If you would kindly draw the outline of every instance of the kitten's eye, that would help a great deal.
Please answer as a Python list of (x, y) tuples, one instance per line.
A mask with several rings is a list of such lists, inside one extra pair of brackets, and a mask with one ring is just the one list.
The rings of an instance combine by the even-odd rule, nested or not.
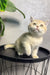
[(36, 25), (36, 23), (33, 23), (33, 25)]
[(39, 25), (42, 27), (43, 27), (43, 24)]

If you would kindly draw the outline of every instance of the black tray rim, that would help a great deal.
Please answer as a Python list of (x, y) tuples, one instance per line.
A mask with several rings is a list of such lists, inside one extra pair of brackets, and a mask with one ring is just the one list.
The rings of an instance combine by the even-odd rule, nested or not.
[[(43, 58), (34, 59), (32, 58), (25, 59), (27, 58), (14, 58), (2, 55), (0, 55), (0, 59), (1, 58), (5, 60), (13, 62), (26, 63), (32, 63), (41, 62), (46, 60), (50, 58), (50, 51), (48, 49), (41, 47), (38, 48), (44, 49), (48, 52), (48, 56), (47, 56)], [(4, 45), (1, 45), (0, 47), (4, 47)]]

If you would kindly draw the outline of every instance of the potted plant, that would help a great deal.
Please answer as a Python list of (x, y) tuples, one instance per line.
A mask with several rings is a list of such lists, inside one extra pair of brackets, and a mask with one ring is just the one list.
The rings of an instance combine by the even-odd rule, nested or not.
[[(9, 0), (0, 0), (0, 12), (5, 12), (6, 11), (11, 12), (15, 12), (17, 10), (22, 14), (25, 19), (25, 15), (22, 11), (15, 7), (15, 5)], [(1, 17), (0, 18), (0, 35), (3, 36), (4, 34), (5, 26), (3, 21)]]

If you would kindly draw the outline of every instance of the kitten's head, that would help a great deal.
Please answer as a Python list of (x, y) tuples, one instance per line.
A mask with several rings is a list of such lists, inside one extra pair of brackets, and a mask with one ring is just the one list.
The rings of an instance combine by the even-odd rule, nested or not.
[(29, 32), (32, 34), (34, 34), (38, 36), (42, 36), (47, 30), (47, 27), (45, 22), (41, 20), (33, 20), (32, 16), (31, 18), (31, 22), (28, 27)]

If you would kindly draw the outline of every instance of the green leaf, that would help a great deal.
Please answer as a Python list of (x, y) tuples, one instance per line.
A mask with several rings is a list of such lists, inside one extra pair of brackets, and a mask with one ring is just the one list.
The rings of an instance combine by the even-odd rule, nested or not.
[(0, 21), (0, 33), (2, 29), (1, 23)]
[(15, 12), (16, 10), (16, 8), (14, 4), (9, 0), (7, 1), (7, 5), (6, 10), (10, 12)]
[(9, 0), (0, 0), (0, 11), (5, 11), (7, 5), (7, 1)]
[(17, 9), (24, 17), (25, 19), (25, 15), (22, 11), (15, 7), (15, 5), (9, 0), (7, 2), (7, 4), (6, 11), (13, 12), (15, 12)]
[(4, 23), (1, 18), (0, 16), (0, 27), (1, 31), (0, 36), (3, 36), (4, 34), (5, 27)]
[(14, 12), (17, 10), (24, 16), (25, 19), (25, 15), (22, 11), (15, 7), (15, 5), (9, 0), (0, 0), (0, 10), (1, 12), (5, 11)]
[(3, 28), (1, 34), (2, 37), (4, 35), (5, 27), (4, 23), (2, 21)]

